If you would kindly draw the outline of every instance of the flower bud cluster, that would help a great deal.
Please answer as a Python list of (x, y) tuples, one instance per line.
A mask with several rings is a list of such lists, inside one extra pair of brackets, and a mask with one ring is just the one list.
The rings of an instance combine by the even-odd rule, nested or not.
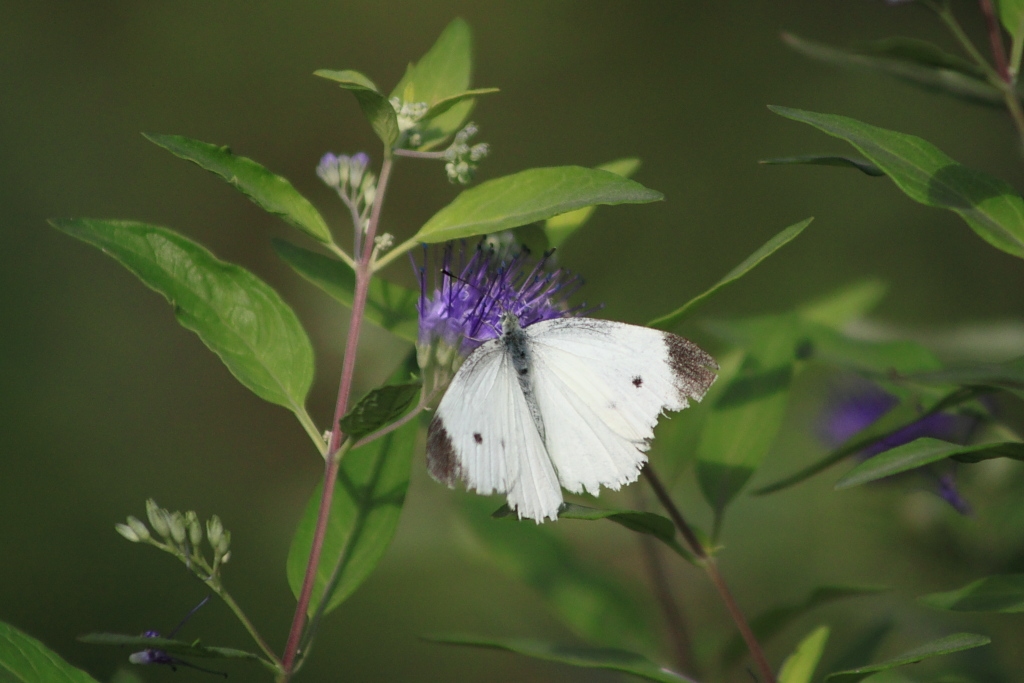
[(170, 511), (159, 506), (152, 498), (146, 501), (146, 509), (149, 526), (135, 516), (128, 516), (126, 522), (115, 524), (116, 531), (129, 541), (147, 543), (177, 556), (191, 568), (195, 565), (208, 570), (211, 579), (221, 564), (226, 563), (230, 556), (231, 533), (225, 529), (217, 514), (205, 522), (205, 536), (213, 552), (212, 567), (205, 559), (201, 548), (204, 538), (204, 527), (195, 511)]
[(389, 102), (395, 110), (398, 124), (399, 132), (403, 133), (415, 127), (429, 109), (428, 103), (424, 102), (403, 102), (398, 96), (390, 98)]
[(449, 181), (453, 183), (468, 184), (472, 179), (478, 164), (489, 152), (489, 145), (485, 143), (480, 143), (470, 146), (467, 141), (479, 131), (474, 123), (469, 123), (456, 134), (452, 144), (445, 150), (443, 158), (447, 161), (445, 167)]
[(377, 176), (367, 170), (370, 160), (367, 154), (361, 152), (350, 156), (338, 155), (328, 152), (321, 159), (317, 167), (317, 175), (330, 187), (336, 190), (343, 201), (359, 218), (359, 229), (365, 233), (368, 226), (370, 209), (376, 196), (377, 186)]

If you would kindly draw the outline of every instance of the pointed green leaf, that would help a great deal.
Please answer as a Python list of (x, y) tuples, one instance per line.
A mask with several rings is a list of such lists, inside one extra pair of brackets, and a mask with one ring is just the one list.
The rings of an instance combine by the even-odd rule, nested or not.
[[(817, 587), (801, 601), (773, 607), (759, 614), (750, 620), (750, 627), (760, 643), (764, 643), (774, 638), (788, 626), (813, 609), (843, 599), (872, 595), (889, 590), (887, 587), (871, 585), (826, 585)], [(739, 661), (747, 651), (745, 643), (739, 634), (734, 634), (723, 649), (721, 657), (723, 664), (732, 665)]]
[(143, 134), (146, 138), (180, 158), (193, 162), (203, 168), (216, 174), (237, 188), (263, 209), (281, 217), (286, 221), (319, 241), (326, 243), (331, 242), (331, 235), (324, 220), (314, 206), (294, 188), (288, 180), (272, 173), (260, 164), (248, 158), (235, 155), (226, 147), (218, 146), (176, 135)]
[[(327, 595), (323, 613), (331, 611), (347, 599), (372, 572), (383, 556), (397, 528), (409, 481), (411, 463), (419, 427), (418, 420), (412, 420), (400, 428), (346, 454), (342, 460), (328, 521), (327, 531), (308, 613), (312, 617)], [(322, 484), (313, 492), (292, 541), (286, 564), (288, 581), (294, 595), (298, 597), (302, 586), (313, 538), (322, 491)]]
[(893, 659), (880, 663), (849, 670), (831, 673), (826, 677), (825, 681), (833, 681), (837, 683), (855, 683), (875, 673), (919, 662), (927, 658), (954, 653), (990, 644), (991, 639), (980, 635), (965, 633), (958, 633), (935, 640), (905, 653)]
[(209, 646), (202, 645), (199, 641), (189, 642), (160, 637), (151, 637), (105, 633), (93, 633), (80, 636), (78, 640), (85, 643), (101, 645), (109, 645), (135, 648), (139, 650), (146, 649), (158, 649), (174, 655), (208, 658), (244, 659), (251, 660), (262, 660), (257, 654), (233, 648)]
[(698, 307), (726, 286), (739, 279), (780, 248), (795, 238), (812, 222), (813, 218), (809, 218), (788, 227), (777, 234), (724, 276), (720, 281), (673, 312), (655, 319), (648, 323), (648, 326), (660, 329), (669, 329), (693, 312)]
[(219, 260), (203, 247), (171, 230), (137, 222), (81, 219), (61, 219), (50, 221), (59, 230), (98, 247), (121, 263), (152, 289), (162, 294), (173, 306), (179, 323), (198, 334), (204, 344), (216, 353), (239, 381), (262, 398), (300, 414), (313, 377), (313, 351), (307, 335), (292, 310), (271, 287), (245, 269)]
[(421, 392), (421, 385), (418, 381), (410, 383), (386, 385), (371, 391), (358, 402), (340, 421), (340, 427), (346, 436), (358, 440), (395, 421), (404, 415), (415, 402)]
[[(355, 275), (351, 268), (344, 263), (328, 256), (299, 247), (284, 240), (276, 238), (271, 242), (275, 252), (300, 275), (321, 289), (344, 306), (351, 308), (355, 289)], [(365, 314), (366, 319), (404, 339), (416, 343), (418, 333), (418, 293), (375, 276), (371, 281), (367, 296)]]
[(959, 164), (928, 142), (917, 137), (869, 125), (847, 117), (810, 112), (782, 107), (769, 107), (772, 111), (790, 119), (807, 123), (830, 135), (846, 140), (886, 173), (909, 198), (926, 205), (950, 210), (961, 216), (976, 233), (992, 245), (1012, 255), (1024, 258), (1024, 200), (1004, 181)]
[[(596, 210), (596, 206), (589, 206), (554, 216), (545, 220), (544, 231), (550, 248), (558, 248), (577, 230), (585, 224)], [(625, 158), (602, 164), (596, 168), (610, 172), (625, 178), (631, 178), (640, 165), (640, 160), (636, 158)]]
[(702, 493), (716, 515), (716, 537), (725, 508), (744, 486), (767, 454), (781, 425), (786, 411), (795, 358), (795, 315), (763, 316), (743, 322), (755, 341), (749, 350), (738, 373), (717, 397), (706, 419), (697, 447), (697, 475)]
[(832, 661), (829, 668), (834, 671), (855, 668), (869, 664), (894, 626), (894, 621), (890, 616), (876, 620), (853, 636), (852, 641), (847, 643), (843, 652)]
[(548, 605), (554, 614), (573, 631), (588, 641), (604, 644), (622, 644), (640, 649), (649, 648), (654, 639), (637, 596), (626, 590), (616, 578), (592, 563), (580, 561), (570, 546), (551, 530), (551, 525), (538, 525), (531, 522), (514, 523), (493, 519), (490, 512), (494, 504), (479, 495), (463, 499), (463, 517), (486, 551), (486, 556), (504, 573), (530, 586)]
[(778, 678), (778, 683), (811, 683), (815, 671), (823, 653), (830, 633), (828, 626), (821, 626), (803, 639), (796, 649), (783, 663)]
[[(664, 543), (671, 549), (689, 562), (696, 563), (697, 559), (693, 554), (681, 546), (676, 539), (676, 528), (670, 519), (657, 514), (643, 511), (599, 509), (570, 503), (563, 503), (559, 508), (558, 519), (597, 520), (606, 519), (633, 531), (653, 536)], [(491, 515), (495, 518), (510, 518), (515, 516), (514, 511), (505, 503)]]
[(354, 70), (332, 70), (322, 69), (314, 72), (316, 75), (338, 83), (344, 89), (351, 91), (374, 131), (384, 144), (385, 148), (389, 150), (398, 139), (399, 131), (396, 113), (388, 98), (381, 94), (374, 83), (364, 75)]
[(952, 457), (970, 462), (999, 457), (1006, 457), (1024, 461), (1024, 442), (1010, 442), (983, 444), (964, 446), (928, 437), (921, 437), (911, 442), (878, 454), (863, 462), (848, 473), (835, 484), (835, 489), (839, 490), (859, 485), (911, 470)]
[(493, 88), (479, 88), (465, 91), (442, 99), (431, 105), (425, 114), (419, 119), (418, 124), (430, 121), (446, 113), (457, 105), (481, 95), (496, 93), (501, 90)]
[(1004, 106), (1004, 98), (999, 89), (987, 82), (983, 73), (974, 65), (923, 41), (904, 38), (891, 38), (871, 44), (859, 51), (842, 49), (806, 40), (785, 32), (781, 38), (788, 46), (810, 58), (844, 67), (850, 67), (883, 73), (924, 89), (971, 102), (993, 106)]
[[(462, 18), (455, 18), (444, 30), (430, 50), (416, 64), (410, 64), (404, 76), (391, 93), (391, 97), (397, 97), (407, 103), (424, 102), (432, 107), (447, 99), (469, 90), (472, 70), (472, 37), (469, 25)], [(448, 110), (430, 120), (427, 126), (417, 126), (422, 138), (419, 149), (429, 149), (458, 130), (466, 119), (473, 107), (474, 99), (470, 98), (456, 103)]]
[(998, 6), (1000, 21), (1007, 32), (1015, 42), (1021, 41), (1024, 37), (1024, 0), (998, 0)]
[(527, 224), (582, 207), (598, 204), (645, 203), (664, 199), (662, 194), (608, 171), (571, 166), (530, 169), (488, 181), (460, 193), (455, 200), (431, 217), (413, 239), (421, 242), (435, 243), (497, 232)]
[(984, 612), (1017, 613), (1024, 612), (1024, 574), (1010, 574), (985, 577), (953, 591), (934, 593), (918, 598), (918, 602), (925, 606), (941, 610), (969, 612)]
[(951, 384), (972, 387), (989, 388), (1009, 391), (1024, 399), (1024, 355), (1001, 363), (979, 363), (954, 366), (946, 369), (908, 376), (909, 381), (931, 385), (947, 385)]
[(37, 640), (8, 624), (0, 621), (0, 679), (6, 683), (98, 683), (84, 671), (69, 664), (57, 654)]
[(798, 312), (802, 319), (828, 327), (840, 328), (850, 322), (864, 317), (878, 305), (887, 293), (887, 286), (883, 281), (876, 279), (867, 279), (852, 284), (813, 300), (799, 307)]
[(880, 177), (886, 174), (873, 164), (863, 159), (833, 155), (801, 155), (790, 157), (778, 157), (759, 160), (758, 163), (764, 165), (815, 165), (841, 167), (854, 168), (869, 176)]
[(436, 635), (424, 637), (429, 641), (447, 644), (504, 650), (537, 659), (579, 667), (617, 671), (660, 683), (693, 683), (690, 679), (658, 665), (638, 654), (615, 648), (606, 648), (560, 645), (529, 639), (494, 638), (454, 635)]

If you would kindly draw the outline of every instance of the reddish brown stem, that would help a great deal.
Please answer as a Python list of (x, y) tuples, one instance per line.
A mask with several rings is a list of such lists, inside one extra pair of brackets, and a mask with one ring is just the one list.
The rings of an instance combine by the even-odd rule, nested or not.
[(986, 22), (995, 68), (1001, 79), (1007, 83), (1012, 83), (1012, 78), (1009, 72), (1007, 58), (1003, 42), (1001, 29), (992, 4), (991, 0), (978, 0), (981, 10)]

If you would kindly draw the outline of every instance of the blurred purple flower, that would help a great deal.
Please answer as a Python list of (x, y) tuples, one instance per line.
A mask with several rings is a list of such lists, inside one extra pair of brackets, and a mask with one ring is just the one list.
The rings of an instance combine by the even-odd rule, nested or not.
[(566, 301), (583, 284), (581, 279), (560, 269), (548, 272), (544, 270), (550, 253), (530, 268), (529, 251), (503, 254), (482, 242), (468, 258), (464, 243), (456, 250), (451, 243), (446, 246), (439, 262), (433, 290), (429, 292), (425, 265), (419, 268), (421, 291), (419, 303), (419, 345), (424, 348), (438, 341), (457, 348), (460, 356), (466, 356), (484, 341), (498, 337), (501, 328), (500, 317), (503, 312), (514, 313), (524, 327), (539, 321), (576, 315), (582, 313), (582, 307), (568, 308)]
[[(839, 391), (828, 401), (819, 424), (818, 436), (829, 448), (836, 448), (847, 442), (858, 433), (872, 424), (899, 403), (898, 399), (874, 385), (863, 385), (854, 390)], [(977, 424), (977, 420), (966, 415), (940, 412), (928, 415), (898, 430), (857, 453), (854, 457), (865, 460), (880, 453), (923, 437), (930, 437), (954, 443), (966, 443)], [(959, 495), (953, 469), (932, 466), (916, 470), (932, 480), (935, 493), (962, 514), (971, 514), (971, 506)]]

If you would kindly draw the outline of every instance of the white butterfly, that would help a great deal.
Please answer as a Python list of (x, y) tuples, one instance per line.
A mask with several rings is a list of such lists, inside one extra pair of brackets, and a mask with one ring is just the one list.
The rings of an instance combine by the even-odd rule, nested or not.
[(715, 379), (715, 360), (691, 342), (673, 334), (618, 322), (581, 317), (546, 320), (523, 328), (514, 314), (506, 312), (501, 316), (501, 337), (483, 343), (469, 356), (454, 377), (428, 429), (427, 450), (428, 470), (435, 479), (452, 487), (458, 477), (479, 494), (506, 493), (508, 504), (524, 519), (556, 519), (563, 500), (560, 489), (597, 494), (602, 485), (616, 490), (638, 478), (657, 421), (662, 412), (686, 409), (689, 399), (700, 400)]

